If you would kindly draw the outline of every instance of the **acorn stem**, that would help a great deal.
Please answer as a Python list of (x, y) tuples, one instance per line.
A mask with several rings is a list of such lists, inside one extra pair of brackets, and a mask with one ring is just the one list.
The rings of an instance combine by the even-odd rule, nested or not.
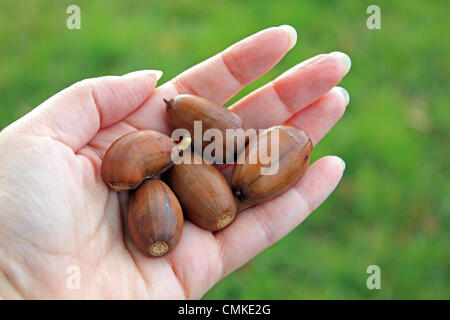
[(163, 99), (164, 103), (165, 101), (166, 107), (166, 111), (170, 109), (172, 107), (172, 103), (171, 105), (170, 100), (168, 100), (164, 98)]

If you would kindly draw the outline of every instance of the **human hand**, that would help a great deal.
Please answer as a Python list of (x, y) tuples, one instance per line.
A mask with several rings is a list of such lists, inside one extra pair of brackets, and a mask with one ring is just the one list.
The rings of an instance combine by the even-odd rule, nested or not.
[[(109, 191), (100, 177), (101, 158), (111, 143), (124, 134), (139, 129), (151, 129), (169, 134), (163, 98), (168, 99), (180, 93), (195, 94), (223, 104), (245, 86), (272, 68), (295, 45), (296, 33), (290, 26), (266, 29), (238, 43), (155, 89), (159, 71), (142, 71), (118, 77), (103, 77), (81, 81), (57, 94), (0, 133), (0, 298), (154, 298), (158, 299), (199, 298), (219, 280), (283, 237), (300, 223), (327, 198), (339, 182), (345, 166), (341, 158), (328, 156), (316, 161), (296, 186), (276, 199), (241, 212), (229, 227), (214, 234), (186, 221), (180, 242), (172, 252), (161, 258), (147, 258), (135, 248), (122, 221), (127, 200), (126, 194)], [(348, 95), (344, 89), (334, 87), (350, 69), (350, 61), (345, 54), (335, 53), (316, 56), (299, 64), (269, 83), (235, 103), (231, 108), (251, 127), (258, 129), (287, 122), (302, 127), (316, 145), (342, 115), (348, 102)], [(81, 281), (78, 291), (67, 286), (68, 268), (73, 265), (79, 266)]]

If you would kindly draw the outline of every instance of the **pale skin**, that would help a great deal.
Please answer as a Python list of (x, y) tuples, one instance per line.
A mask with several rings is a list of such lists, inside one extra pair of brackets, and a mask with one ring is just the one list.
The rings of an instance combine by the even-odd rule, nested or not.
[[(160, 72), (149, 70), (118, 76), (101, 77), (82, 81), (56, 94), (0, 133), (0, 298), (17, 298), (182, 299), (199, 299), (218, 281), (282, 238), (299, 224), (327, 198), (340, 181), (345, 165), (339, 157), (327, 156), (313, 163), (303, 178), (294, 188), (272, 201), (241, 212), (229, 227), (217, 233), (206, 231), (186, 220), (180, 243), (171, 253), (161, 258), (148, 258), (136, 250), (123, 224), (128, 196), (108, 190), (100, 176), (101, 157), (111, 143), (124, 134), (139, 129), (151, 129), (170, 134), (163, 98), (169, 99), (180, 93), (196, 94), (223, 104), (245, 86), (272, 68), (295, 44), (295, 30), (274, 26), (251, 36), (156, 88)], [(263, 128), (278, 124), (289, 123), (300, 126), (309, 134), (315, 145), (320, 141), (344, 113), (347, 102), (341, 90), (335, 87), (350, 68), (335, 55), (323, 54), (305, 61), (236, 103), (231, 108), (252, 128)], [(68, 283), (73, 264), (80, 269), (80, 289), (74, 290)]]

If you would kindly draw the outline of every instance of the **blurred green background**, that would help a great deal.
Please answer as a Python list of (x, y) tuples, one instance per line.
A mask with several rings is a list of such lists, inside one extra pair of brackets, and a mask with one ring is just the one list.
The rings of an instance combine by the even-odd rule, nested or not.
[[(165, 71), (161, 83), (246, 36), (270, 26), (290, 24), (298, 30), (298, 45), (270, 72), (241, 92), (232, 101), (243, 96), (303, 60), (317, 54), (340, 50), (352, 57), (353, 68), (341, 85), (348, 89), (352, 99), (343, 118), (313, 152), (314, 160), (326, 154), (340, 155), (348, 165), (341, 184), (330, 198), (307, 220), (284, 239), (223, 280), (206, 295), (205, 299), (282, 299), (361, 298), (365, 299), (450, 298), (450, 105), (450, 80), (449, 73), (450, 51), (448, 14), (450, 10), (450, 1), (188, 1), (2, 1), (0, 5), (0, 129), (20, 117), (54, 93), (81, 79), (109, 74), (121, 74), (140, 69), (153, 68)], [(366, 9), (372, 3), (381, 7), (382, 30), (368, 30)], [(81, 30), (68, 30), (66, 9), (71, 3), (81, 6)], [(368, 290), (366, 269), (370, 264), (381, 267), (381, 290)]]

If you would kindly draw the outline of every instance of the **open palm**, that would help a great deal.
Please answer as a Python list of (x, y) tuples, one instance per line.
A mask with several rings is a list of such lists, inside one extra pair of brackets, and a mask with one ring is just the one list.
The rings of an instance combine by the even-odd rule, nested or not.
[[(127, 196), (108, 190), (100, 177), (101, 157), (111, 143), (124, 134), (139, 129), (152, 129), (169, 134), (163, 98), (168, 99), (180, 93), (198, 94), (222, 105), (246, 85), (272, 68), (295, 45), (296, 35), (292, 28), (284, 26), (266, 29), (234, 45), (155, 89), (160, 71), (141, 71), (118, 77), (111, 76), (81, 81), (57, 94), (0, 133), (0, 297), (7, 298), (199, 298), (219, 280), (280, 239), (305, 219), (333, 190), (341, 178), (344, 166), (340, 158), (329, 156), (315, 162), (295, 187), (273, 201), (242, 211), (229, 228), (214, 234), (186, 221), (180, 243), (170, 254), (161, 258), (148, 258), (137, 251), (123, 225)], [(316, 145), (342, 115), (347, 104), (346, 91), (335, 86), (348, 71), (351, 62), (342, 53), (320, 55), (305, 61), (231, 106), (251, 128), (263, 128), (287, 122), (300, 126), (309, 134)], [(80, 270), (80, 288), (71, 286), (69, 282), (74, 270)]]

